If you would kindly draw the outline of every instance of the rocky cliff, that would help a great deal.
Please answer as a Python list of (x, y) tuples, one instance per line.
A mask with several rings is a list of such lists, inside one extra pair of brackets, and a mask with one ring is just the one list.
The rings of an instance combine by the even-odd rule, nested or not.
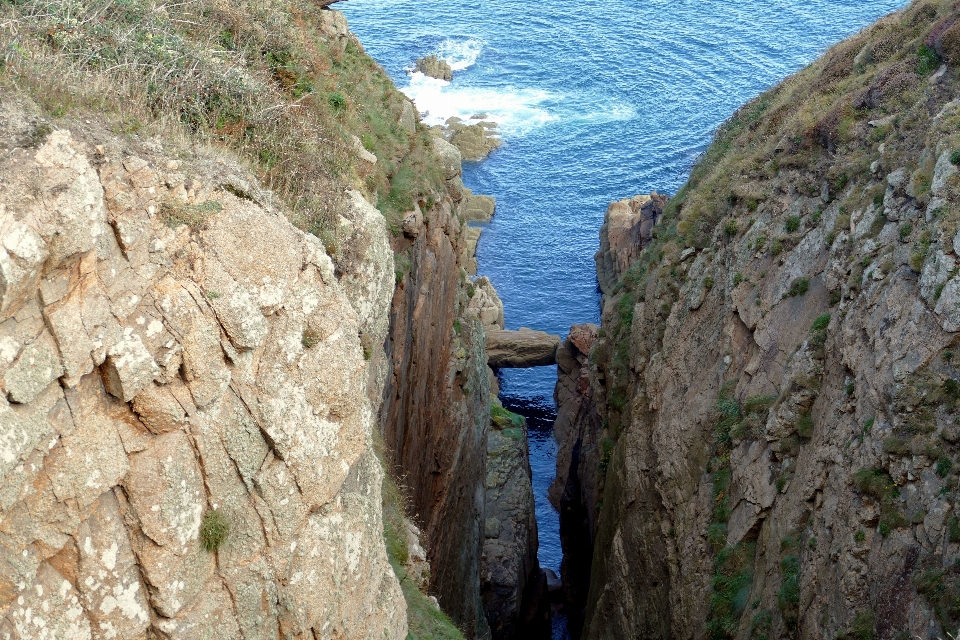
[(466, 224), (461, 211), (460, 157), (456, 149), (441, 139), (434, 140), (444, 162), (444, 175), (457, 202), (448, 198), (431, 212), (427, 220), (394, 239), (394, 248), (410, 270), (397, 273), (398, 284), (391, 308), (391, 339), (387, 349), (393, 367), (387, 378), (381, 422), (387, 448), (392, 450), (396, 471), (410, 489), (413, 509), (423, 523), (434, 590), (443, 607), (470, 637), (489, 635), (480, 597), (480, 559), (483, 541), (484, 488), (489, 417), (489, 378), (487, 374), (484, 328), (478, 318), (465, 312), (469, 300), (467, 276), (461, 265)]
[[(561, 355), (561, 416), (586, 414), (562, 423), (558, 477), (582, 478), (584, 464), (600, 474), (596, 487), (578, 491), (594, 552), (589, 561), (568, 547), (566, 561), (591, 567), (583, 635), (592, 638), (944, 637), (960, 625), (953, 603), (960, 594), (953, 563), (960, 550), (957, 510), (957, 416), (960, 376), (955, 355), (960, 321), (958, 152), (960, 15), (952, 2), (917, 2), (830, 50), (816, 63), (745, 106), (718, 131), (716, 140), (651, 229), (649, 244), (618, 249), (608, 229), (597, 264), (604, 293), (602, 326), (580, 375), (590, 386), (570, 395), (577, 365)], [(636, 213), (620, 227), (637, 229)], [(593, 401), (598, 415), (577, 408)]]
[(0, 141), (4, 150), (0, 203), (0, 461), (0, 627), (3, 637), (244, 638), (462, 637), (427, 593), (434, 592), (468, 637), (488, 635), (480, 594), (490, 382), (481, 320), (465, 311), (475, 290), (461, 267), (466, 235), (459, 152), (418, 124), (415, 111), (349, 32), (343, 15), (312, 4), (187, 2), (173, 10), (134, 0), (121, 6), (53, 5), (30, 1), (0, 8), (15, 30), (2, 32), (8, 58), (0, 76)]
[(345, 214), (370, 240), (362, 286), (345, 273), (339, 277), (319, 240), (294, 228), (249, 175), (233, 162), (206, 157), (203, 151), (173, 159), (156, 146), (128, 144), (95, 127), (47, 130), (10, 96), (3, 97), (2, 274), (2, 512), (2, 627), (5, 637), (246, 637), (406, 637), (406, 607), (383, 544), (380, 489), (382, 470), (371, 448), (375, 407), (366, 394), (372, 364), (360, 342), (365, 330), (380, 345), (386, 336), (384, 291), (392, 289), (393, 263), (382, 216), (359, 198)]

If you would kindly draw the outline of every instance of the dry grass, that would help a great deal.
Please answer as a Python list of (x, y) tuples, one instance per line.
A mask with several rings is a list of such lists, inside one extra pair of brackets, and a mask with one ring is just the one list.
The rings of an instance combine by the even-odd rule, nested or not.
[[(893, 14), (829, 51), (823, 58), (738, 110), (718, 131), (714, 142), (693, 170), (687, 187), (672, 201), (667, 214), (676, 217), (676, 231), (682, 245), (704, 247), (718, 243), (722, 220), (749, 218), (758, 205), (775, 194), (763, 193), (770, 179), (795, 169), (801, 170), (791, 177), (798, 192), (808, 195), (818, 195), (823, 179), (830, 183), (832, 196), (853, 197), (847, 209), (863, 206), (873, 196), (856, 187), (870, 180), (869, 165), (876, 155), (876, 144), (888, 136), (886, 158), (899, 158), (909, 167), (927, 136), (908, 134), (911, 130), (931, 127), (931, 118), (924, 108), (926, 77), (952, 55), (944, 49), (952, 45), (940, 35), (957, 18), (951, 2), (936, 0), (914, 5), (901, 14)], [(915, 167), (921, 200), (929, 190), (930, 166)], [(891, 125), (877, 130), (866, 123), (894, 114), (900, 117)]]
[[(418, 198), (430, 198), (442, 188), (442, 179), (423, 127), (412, 134), (398, 124), (404, 100), (383, 72), (352, 36), (338, 37), (333, 22), (334, 14), (313, 4), (281, 0), (187, 0), (183, 1), (115, 0), (21, 0), (0, 4), (0, 81), (6, 88), (28, 92), (53, 118), (105, 114), (119, 134), (155, 135), (225, 145), (247, 160), (262, 182), (285, 202), (295, 225), (328, 239), (337, 232), (335, 221), (344, 189), (353, 186), (375, 200), (393, 226)], [(374, 166), (358, 160), (353, 135), (380, 159)]]

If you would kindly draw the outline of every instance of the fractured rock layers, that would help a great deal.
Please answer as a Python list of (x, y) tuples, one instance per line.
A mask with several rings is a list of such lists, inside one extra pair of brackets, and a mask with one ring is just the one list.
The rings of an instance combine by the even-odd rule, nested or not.
[[(232, 638), (326, 637), (405, 638), (406, 606), (383, 543), (380, 491), (382, 472), (370, 446), (375, 411), (366, 392), (377, 360), (366, 361), (360, 334), (384, 337), (394, 271), (391, 253), (371, 250), (362, 281), (335, 278), (333, 264), (316, 238), (299, 231), (261, 197), (237, 198), (229, 185), (254, 182), (235, 163), (189, 157), (181, 162), (95, 131), (76, 138), (68, 129), (55, 130), (36, 149), (17, 146), (17, 129), (26, 126), (22, 109), (6, 96), (3, 105), (4, 181), (0, 189), (0, 264), (3, 270), (0, 319), (0, 633), (3, 637)], [(214, 553), (201, 546), (207, 515), (213, 511), (226, 522), (230, 532)], [(369, 234), (386, 247), (386, 229), (381, 216), (370, 220)], [(175, 212), (203, 212), (194, 226), (174, 222)], [(351, 208), (343, 216), (361, 219)]]

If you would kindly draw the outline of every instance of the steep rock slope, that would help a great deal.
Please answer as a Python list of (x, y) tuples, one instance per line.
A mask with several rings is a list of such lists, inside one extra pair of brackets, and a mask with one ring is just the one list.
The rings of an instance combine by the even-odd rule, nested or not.
[[(123, 144), (108, 133), (88, 130), (80, 140), (63, 128), (44, 134), (8, 96), (4, 100), (3, 267), (2, 325), (3, 361), (2, 592), (3, 632), (13, 638), (62, 637), (144, 637), (148, 632), (167, 637), (406, 637), (406, 607), (383, 543), (380, 490), (382, 471), (371, 447), (375, 407), (365, 395), (370, 366), (362, 351), (360, 311), (386, 316), (386, 304), (378, 289), (392, 284), (393, 264), (381, 215), (373, 209), (368, 288), (354, 289), (341, 285), (319, 240), (294, 228), (236, 164), (206, 156), (174, 160), (156, 149)], [(347, 213), (362, 221), (371, 210)]]
[[(669, 202), (639, 258), (613, 282), (604, 280), (603, 322), (586, 371), (599, 414), (566, 431), (594, 443), (586, 463), (602, 470), (601, 483), (578, 499), (597, 513), (584, 635), (591, 638), (942, 637), (960, 624), (953, 604), (960, 592), (953, 566), (960, 548), (956, 455), (960, 371), (955, 355), (960, 319), (960, 277), (957, 273), (960, 221), (960, 100), (960, 14), (952, 2), (918, 2), (835, 47), (819, 61), (742, 108), (726, 123), (682, 190)], [(597, 265), (618, 265), (618, 255), (599, 256)]]
[[(11, 216), (4, 218), (4, 308), (3, 387), (10, 409), (4, 425), (4, 459), (17, 473), (46, 474), (44, 452), (69, 436), (68, 412), (108, 412), (107, 434), (122, 433), (94, 451), (90, 438), (70, 445), (72, 454), (110, 462), (96, 479), (63, 476), (51, 489), (21, 479), (4, 486), (5, 575), (20, 576), (0, 589), (8, 626), (47, 624), (21, 591), (43, 597), (57, 572), (76, 590), (86, 532), (110, 522), (120, 551), (129, 537), (126, 571), (145, 575), (109, 597), (141, 599), (110, 601), (101, 608), (137, 618), (120, 637), (140, 637), (145, 629), (164, 637), (293, 635), (403, 637), (406, 616), (393, 573), (400, 577), (413, 637), (460, 637), (422, 590), (437, 592), (468, 634), (483, 633), (479, 571), (489, 397), (483, 332), (474, 318), (459, 319), (471, 291), (458, 262), (465, 246), (458, 159), (417, 122), (416, 112), (348, 30), (344, 16), (317, 3), (198, 0), (161, 6), (146, 1), (69, 3), (28, 0), (3, 6), (4, 149), (8, 149)], [(174, 488), (174, 471), (191, 487), (175, 523), (144, 524), (158, 515), (128, 495)], [(408, 477), (406, 492), (385, 481), (386, 523), (380, 513), (381, 469), (374, 448), (392, 473), (404, 473), (403, 455), (435, 450), (430, 472)], [(84, 199), (61, 201), (68, 179), (45, 174), (49, 143), (90, 183)], [(111, 512), (86, 523), (88, 502), (106, 492), (116, 495), (124, 527)], [(79, 623), (89, 618), (95, 636), (115, 633), (87, 604), (58, 612)], [(137, 555), (168, 544), (173, 525), (181, 527), (177, 560)], [(47, 420), (13, 418), (44, 397), (60, 409)], [(58, 382), (82, 404), (53, 401)], [(392, 437), (398, 424), (421, 438), (403, 443)], [(243, 427), (243, 439), (229, 445), (222, 431)], [(25, 93), (34, 98), (40, 111), (14, 103)], [(423, 523), (425, 553), (409, 515)], [(384, 535), (394, 572), (384, 570)], [(424, 554), (434, 562), (432, 587)], [(273, 519), (255, 532), (258, 517)], [(218, 553), (200, 550), (198, 537)]]

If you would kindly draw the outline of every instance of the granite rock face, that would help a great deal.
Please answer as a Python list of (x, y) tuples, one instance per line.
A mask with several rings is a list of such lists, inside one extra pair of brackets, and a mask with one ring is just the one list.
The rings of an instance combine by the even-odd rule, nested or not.
[(600, 231), (600, 249), (595, 257), (598, 277), (602, 291), (608, 293), (630, 266), (639, 256), (641, 250), (651, 241), (653, 228), (662, 214), (668, 200), (666, 196), (653, 192), (648, 195), (639, 195), (610, 204), (604, 216), (604, 222)]
[[(14, 638), (219, 638), (407, 637), (406, 606), (383, 543), (380, 490), (383, 472), (372, 450), (371, 436), (385, 372), (382, 345), (387, 333), (394, 267), (381, 215), (352, 195), (342, 216), (371, 240), (367, 256), (339, 275), (318, 240), (295, 229), (264, 197), (238, 198), (236, 184), (256, 184), (235, 162), (183, 155), (179, 161), (89, 126), (82, 136), (57, 128), (35, 149), (16, 144), (26, 113), (6, 96), (3, 102), (4, 182), (0, 189), (0, 293), (0, 636)], [(211, 512), (226, 520), (229, 535), (213, 553), (200, 544)], [(178, 211), (204, 212), (192, 226), (178, 222)], [(379, 357), (364, 358), (363, 336), (368, 336)]]
[[(483, 542), (484, 499), (490, 384), (488, 373), (484, 329), (477, 314), (467, 311), (469, 282), (462, 272), (467, 230), (460, 205), (449, 193), (424, 219), (422, 230), (414, 237), (404, 235), (393, 238), (393, 249), (410, 267), (400, 280), (391, 303), (387, 358), (389, 365), (380, 417), (386, 447), (391, 453), (392, 471), (409, 486), (413, 512), (419, 516), (431, 573), (431, 589), (442, 607), (469, 638), (490, 636), (480, 596), (480, 561)], [(434, 143), (443, 160), (449, 189), (460, 176), (459, 151), (439, 138)]]
[(467, 307), (467, 313), (478, 318), (485, 329), (492, 330), (502, 330), (504, 326), (504, 306), (489, 278), (482, 276), (472, 282), (474, 292)]
[(487, 443), (487, 459), (484, 536), (481, 570), (483, 606), (494, 639), (550, 637), (549, 614), (545, 595), (539, 587), (542, 573), (537, 560), (538, 536), (525, 420), (521, 416), (508, 412), (496, 404), (492, 418)]
[(427, 76), (438, 79), (447, 81), (451, 81), (453, 76), (453, 72), (449, 63), (445, 60), (439, 58), (435, 55), (429, 55), (416, 60), (415, 72), (420, 72)]

